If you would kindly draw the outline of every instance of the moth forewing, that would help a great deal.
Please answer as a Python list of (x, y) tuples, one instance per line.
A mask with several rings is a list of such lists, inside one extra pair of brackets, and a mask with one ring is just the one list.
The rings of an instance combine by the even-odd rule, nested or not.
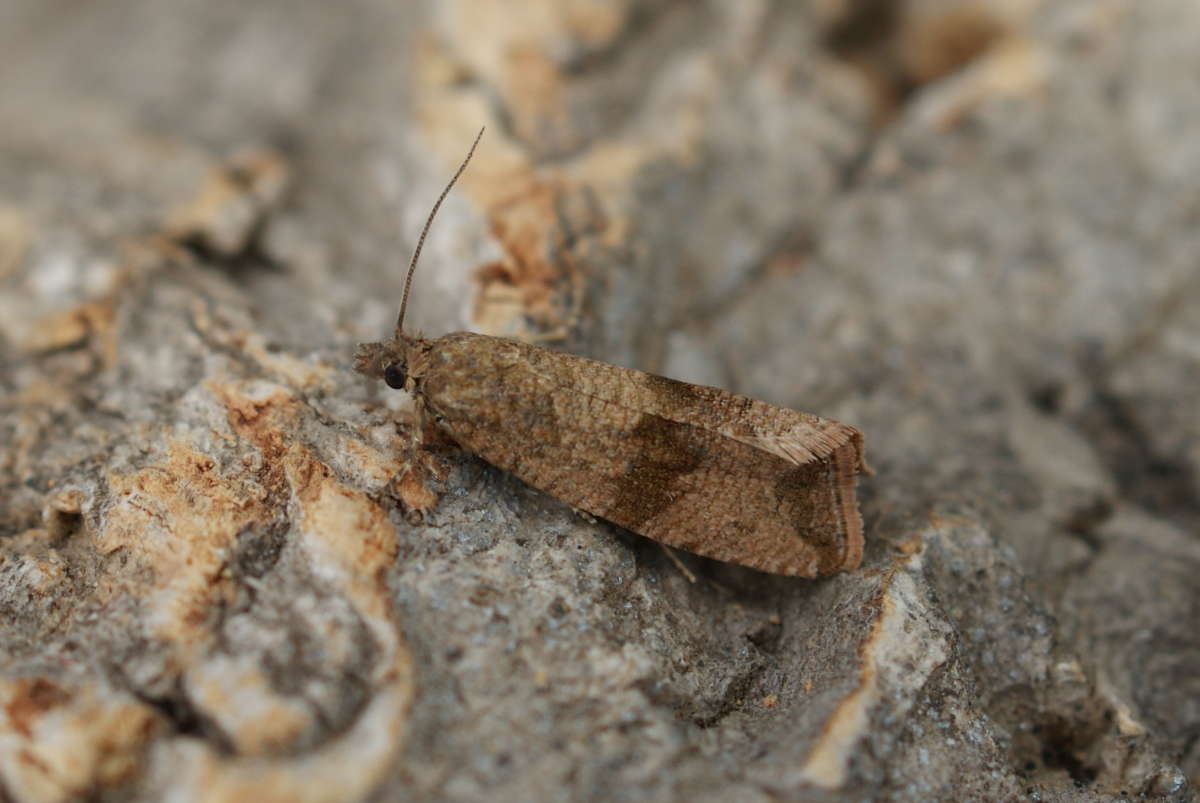
[(447, 434), (463, 447), (530, 484), (574, 506), (646, 536), (695, 553), (772, 572), (810, 577), (857, 567), (862, 554), (862, 530), (855, 500), (855, 477), (862, 465), (861, 436), (855, 429), (830, 420), (774, 406), (715, 388), (693, 385), (509, 340), (458, 332), (430, 342), (428, 366), (416, 382), (416, 391)]

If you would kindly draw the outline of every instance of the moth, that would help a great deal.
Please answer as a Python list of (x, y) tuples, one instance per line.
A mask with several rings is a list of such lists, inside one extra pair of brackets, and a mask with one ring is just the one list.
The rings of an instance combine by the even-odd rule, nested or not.
[(690, 384), (509, 339), (458, 331), (433, 340), (405, 333), (403, 325), (412, 278), (426, 235), (443, 200), (468, 164), (483, 133), (482, 129), (462, 163), (433, 206), (410, 263), (394, 335), (389, 341), (359, 345), (355, 370), (413, 394), (416, 419), (414, 439), (430, 424), (462, 448), (576, 508), (673, 547), (767, 572), (810, 578), (859, 567), (863, 548), (862, 523), (856, 500), (856, 476), (865, 470), (862, 433), (853, 427), (815, 415), (782, 408), (717, 388)]

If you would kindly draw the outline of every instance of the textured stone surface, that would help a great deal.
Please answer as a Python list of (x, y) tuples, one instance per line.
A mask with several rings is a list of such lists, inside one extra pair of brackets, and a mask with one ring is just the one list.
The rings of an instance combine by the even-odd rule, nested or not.
[[(85, 5), (20, 0), (0, 5), (0, 784), (0, 799), (359, 800), (1193, 800), (1200, 771), (1200, 421), (1194, 404), (1200, 349), (1198, 96), (1200, 9), (1191, 0), (826, 2), (809, 4), (461, 0), (431, 4), (119, 0)], [(389, 334), (413, 237), (479, 124), (490, 130), (427, 242), (409, 320), (431, 336), (462, 328), (514, 336), (827, 415), (862, 428), (875, 477), (861, 484), (867, 548), (862, 570), (817, 581), (780, 578), (682, 555), (694, 584), (656, 544), (574, 512), (472, 457), (448, 453), (437, 506), (421, 521), (401, 513), (418, 490), (398, 482), (408, 403), (352, 373), (353, 344)]]

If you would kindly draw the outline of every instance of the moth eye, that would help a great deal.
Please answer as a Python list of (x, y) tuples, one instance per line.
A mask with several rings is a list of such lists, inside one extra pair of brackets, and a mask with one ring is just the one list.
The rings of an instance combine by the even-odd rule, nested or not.
[(397, 363), (394, 363), (387, 366), (384, 371), (383, 377), (387, 385), (394, 389), (403, 389), (406, 379), (406, 373), (403, 366)]

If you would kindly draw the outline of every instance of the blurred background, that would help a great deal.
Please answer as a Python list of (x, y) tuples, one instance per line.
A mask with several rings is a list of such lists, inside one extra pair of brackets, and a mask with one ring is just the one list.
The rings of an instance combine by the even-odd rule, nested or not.
[[(1192, 0), (839, 0), (682, 3), (669, 0), (448, 0), (428, 3), (187, 0), (0, 0), (0, 545), (0, 610), (6, 611), (0, 797), (64, 801), (86, 793), (155, 798), (177, 780), (186, 797), (236, 799), (256, 786), (315, 799), (617, 799), (834, 799), (845, 791), (879, 799), (1011, 799), (1036, 791), (1046, 799), (1188, 798), (1200, 768), (1200, 407), (1200, 136), (1200, 6)], [(388, 401), (348, 370), (354, 344), (390, 334), (409, 256), (426, 214), (482, 125), (482, 145), (429, 233), (407, 323), (430, 336), (463, 329), (523, 339), (837, 418), (862, 429), (877, 476), (863, 485), (869, 549), (862, 577), (800, 587), (698, 564), (733, 592), (685, 584), (655, 549), (587, 534), (586, 567), (560, 541), (582, 525), (467, 462), (448, 479), (446, 518), (412, 539), (386, 487), (398, 468)], [(280, 581), (310, 502), (344, 497), (370, 511), (322, 532), (374, 532), (388, 546), (363, 592), (364, 564), (323, 576), (347, 544), (312, 545)], [(857, 736), (824, 742), (859, 681), (884, 611), (908, 611), (914, 655), (881, 646)], [(494, 518), (545, 550), (495, 563)], [(600, 590), (616, 577), (651, 585), (636, 616)], [(279, 613), (239, 643), (219, 611)], [(256, 667), (293, 664), (304, 653), (315, 690)], [(151, 499), (157, 520), (123, 509), (119, 489)], [(275, 605), (247, 602), (265, 579), (284, 584)], [(355, 632), (343, 649), (287, 638)], [(547, 648), (547, 620), (576, 634)], [(821, 617), (862, 610), (859, 630)], [(158, 521), (167, 537), (149, 552), (141, 539)], [(904, 603), (889, 600), (899, 576), (913, 578)], [(183, 481), (153, 488), (147, 465)], [(69, 710), (53, 732), (37, 713)], [(322, 497), (312, 476), (342, 483)], [(313, 618), (282, 624), (291, 608)]]

